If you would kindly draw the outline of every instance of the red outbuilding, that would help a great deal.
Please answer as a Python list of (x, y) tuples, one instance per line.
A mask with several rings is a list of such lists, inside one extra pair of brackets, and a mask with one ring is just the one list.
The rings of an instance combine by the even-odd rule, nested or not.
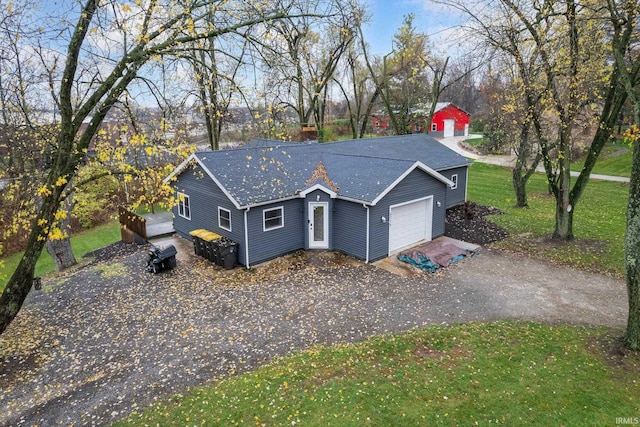
[[(437, 102), (435, 110), (431, 122), (428, 133), (435, 137), (467, 136), (469, 132), (470, 114), (450, 102)], [(412, 132), (417, 133), (425, 132), (424, 123), (427, 115), (423, 109), (412, 112), (413, 118), (409, 123)], [(387, 115), (372, 115), (372, 126), (375, 133), (385, 133), (390, 127), (390, 117)]]
[(466, 136), (469, 134), (470, 114), (450, 102), (438, 102), (436, 105), (435, 111), (432, 118), (429, 134), (433, 136), (451, 137), (452, 136)]

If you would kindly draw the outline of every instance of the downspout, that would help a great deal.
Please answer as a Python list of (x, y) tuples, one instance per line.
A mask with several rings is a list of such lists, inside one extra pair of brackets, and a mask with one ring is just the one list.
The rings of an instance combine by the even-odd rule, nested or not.
[(469, 167), (468, 165), (465, 169), (465, 189), (464, 202), (468, 201), (467, 200), (468, 182), (468, 173)]
[(250, 268), (249, 259), (249, 246), (248, 225), (248, 213), (252, 207), (248, 207), (244, 212), (244, 228), (245, 240), (244, 244), (245, 250), (245, 266), (248, 270)]
[(365, 263), (369, 263), (369, 256), (370, 234), (370, 213), (369, 206), (368, 206), (364, 203), (363, 202), (363, 206), (366, 210), (367, 215), (366, 216), (366, 250)]

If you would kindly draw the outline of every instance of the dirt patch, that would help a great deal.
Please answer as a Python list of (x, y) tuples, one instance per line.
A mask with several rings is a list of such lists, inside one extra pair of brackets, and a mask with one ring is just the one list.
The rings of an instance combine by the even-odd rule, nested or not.
[(588, 347), (592, 353), (596, 355), (609, 365), (621, 368), (627, 373), (637, 377), (640, 372), (640, 352), (630, 350), (625, 347), (623, 342), (623, 338), (617, 334), (613, 333), (594, 338), (588, 343)]

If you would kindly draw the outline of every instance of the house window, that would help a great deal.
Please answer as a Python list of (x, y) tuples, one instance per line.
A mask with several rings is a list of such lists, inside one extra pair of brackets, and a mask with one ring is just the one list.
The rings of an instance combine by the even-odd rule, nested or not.
[(453, 190), (457, 189), (457, 184), (458, 176), (457, 174), (453, 174), (451, 177), (451, 181), (453, 182), (453, 186), (450, 188)]
[(189, 196), (183, 193), (177, 192), (178, 204), (178, 214), (179, 216), (189, 220), (191, 219), (190, 208), (190, 201)]
[(221, 207), (219, 207), (218, 210), (218, 224), (220, 228), (229, 231), (231, 231), (231, 211)]
[(380, 122), (376, 120), (375, 123), (375, 128), (378, 129), (380, 128)]
[(431, 131), (437, 131), (437, 125), (436, 123), (432, 123), (431, 127)]
[(272, 209), (267, 209), (263, 210), (263, 227), (264, 231), (274, 230), (275, 229), (282, 228), (284, 225), (284, 214), (283, 207), (279, 207)]

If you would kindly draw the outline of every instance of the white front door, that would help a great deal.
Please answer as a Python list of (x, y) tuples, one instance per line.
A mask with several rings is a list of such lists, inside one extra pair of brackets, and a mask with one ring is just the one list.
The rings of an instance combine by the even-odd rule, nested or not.
[(314, 249), (327, 249), (329, 246), (329, 241), (328, 237), (329, 233), (328, 208), (328, 202), (310, 202), (308, 206), (308, 234), (309, 248)]
[(446, 119), (442, 122), (444, 122), (444, 129), (443, 136), (446, 137), (452, 137), (454, 136), (454, 132), (455, 122), (453, 119)]

